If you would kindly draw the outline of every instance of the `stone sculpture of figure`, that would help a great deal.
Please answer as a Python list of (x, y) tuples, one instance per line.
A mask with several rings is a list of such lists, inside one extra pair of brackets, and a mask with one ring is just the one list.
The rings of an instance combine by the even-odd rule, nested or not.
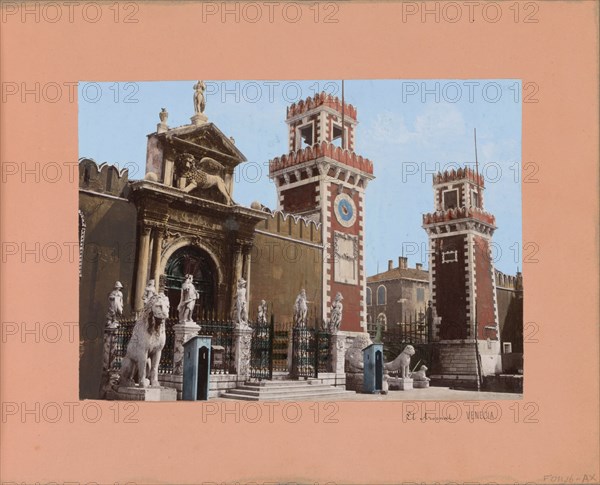
[(155, 287), (155, 281), (154, 279), (150, 279), (144, 291), (143, 298), (143, 302), (145, 307), (146, 306), (153, 296), (157, 294)]
[(343, 298), (342, 293), (338, 292), (333, 302), (331, 309), (330, 327), (329, 330), (333, 333), (337, 332), (340, 328), (342, 320), (343, 305), (342, 302)]
[(295, 302), (293, 315), (294, 325), (302, 327), (306, 326), (308, 309), (306, 293), (305, 289), (302, 289), (298, 295)]
[(168, 119), (168, 110), (167, 112), (166, 108), (161, 108), (161, 113), (160, 111), (159, 116), (161, 123), (167, 124), (166, 123)]
[(182, 323), (193, 323), (192, 317), (194, 308), (199, 295), (193, 284), (193, 275), (187, 274), (184, 282), (181, 287), (181, 298), (178, 306), (179, 322)]
[(402, 378), (410, 378), (410, 362), (411, 356), (415, 355), (415, 348), (411, 345), (407, 345), (404, 349), (392, 362), (384, 364), (385, 370), (394, 372), (395, 371), (399, 371)]
[(265, 300), (261, 300), (260, 305), (259, 303), (258, 308), (257, 323), (263, 325), (267, 323), (267, 305)]
[(411, 373), (411, 378), (416, 381), (428, 381), (431, 379), (426, 376), (426, 371), (429, 369), (424, 365), (422, 365), (418, 371)]
[(234, 319), (237, 326), (242, 327), (248, 327), (247, 296), (246, 281), (242, 278), (240, 278), (237, 283), (237, 287), (235, 303), (234, 310)]
[(163, 349), (166, 342), (165, 322), (169, 314), (169, 298), (163, 293), (153, 295), (135, 323), (121, 367), (119, 384), (123, 386), (133, 386), (136, 382), (140, 387), (159, 386), (158, 375), (158, 367)]
[(198, 81), (194, 86), (194, 107), (196, 116), (203, 113), (205, 109), (206, 103), (205, 95), (206, 85), (204, 81)]
[(364, 358), (362, 350), (372, 343), (368, 334), (365, 333), (357, 335), (351, 345), (346, 352), (345, 357), (345, 373), (359, 373), (362, 375), (364, 367)]
[(118, 280), (114, 285), (114, 289), (110, 293), (108, 297), (107, 325), (110, 328), (118, 328), (118, 317), (122, 316), (123, 308), (123, 295), (120, 290), (124, 287)]
[(223, 165), (209, 157), (205, 157), (198, 161), (190, 153), (186, 153), (177, 158), (176, 163), (178, 168), (179, 176), (185, 179), (186, 183), (185, 187), (180, 187), (184, 192), (189, 193), (196, 188), (203, 189), (208, 189), (215, 186), (223, 196), (227, 204), (231, 205), (233, 201), (221, 174), (224, 170)]

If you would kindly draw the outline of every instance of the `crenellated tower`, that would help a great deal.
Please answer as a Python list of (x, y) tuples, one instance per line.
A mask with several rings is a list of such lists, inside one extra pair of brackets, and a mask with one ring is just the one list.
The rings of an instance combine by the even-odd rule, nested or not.
[(357, 121), (357, 111), (355, 107), (331, 95), (321, 93), (288, 106), (286, 121), (288, 128), (289, 153), (270, 161), (270, 177), (276, 184), (278, 196), (278, 208), (285, 212), (302, 215), (322, 224), (324, 249), (323, 266), (323, 319), (328, 320), (330, 305), (338, 291), (344, 296), (344, 315), (342, 323), (342, 331), (366, 331), (366, 276), (364, 258), (364, 214), (365, 190), (369, 181), (373, 179), (373, 163), (354, 152)]
[(472, 377), (496, 374), (500, 371), (500, 339), (495, 282), (495, 271), (491, 251), (492, 236), (496, 228), (494, 216), (483, 209), (484, 177), (473, 170), (467, 168), (435, 174), (433, 178), (435, 212), (423, 215), (423, 227), (429, 236), (430, 250), (430, 281), (433, 304), (439, 318), (433, 330), (433, 339), (450, 346), (441, 352), (441, 374)]

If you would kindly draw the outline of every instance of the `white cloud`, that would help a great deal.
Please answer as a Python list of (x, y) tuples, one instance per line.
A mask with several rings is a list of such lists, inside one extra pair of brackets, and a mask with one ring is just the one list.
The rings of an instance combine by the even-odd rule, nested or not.
[(373, 125), (367, 129), (367, 135), (375, 141), (384, 141), (391, 144), (402, 145), (415, 142), (425, 144), (432, 142), (439, 144), (440, 137), (464, 135), (466, 128), (463, 116), (456, 106), (448, 103), (439, 103), (426, 106), (422, 114), (417, 115), (411, 128), (400, 113), (386, 112), (378, 114)]

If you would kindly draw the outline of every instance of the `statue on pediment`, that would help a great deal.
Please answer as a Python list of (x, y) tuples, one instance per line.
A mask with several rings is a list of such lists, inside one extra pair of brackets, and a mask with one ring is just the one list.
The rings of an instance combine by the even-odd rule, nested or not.
[(204, 81), (198, 81), (194, 86), (194, 107), (196, 115), (203, 114), (206, 106), (206, 102), (205, 95), (206, 85)]

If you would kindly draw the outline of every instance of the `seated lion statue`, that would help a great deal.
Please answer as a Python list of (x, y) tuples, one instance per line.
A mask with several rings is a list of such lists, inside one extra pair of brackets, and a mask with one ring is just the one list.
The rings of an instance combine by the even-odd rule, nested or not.
[(384, 364), (385, 370), (395, 372), (400, 371), (400, 376), (403, 378), (410, 378), (410, 362), (411, 356), (415, 355), (415, 348), (411, 345), (407, 345), (401, 353), (391, 362)]
[(370, 336), (366, 334), (360, 334), (356, 336), (352, 344), (345, 353), (345, 372), (350, 373), (363, 373), (364, 368), (363, 355), (362, 350), (366, 347), (371, 344)]
[(127, 348), (126, 354), (122, 361), (119, 385), (124, 386), (131, 386), (137, 383), (140, 387), (159, 386), (158, 377), (158, 367), (163, 349), (166, 341), (165, 322), (169, 314), (169, 298), (163, 293), (154, 295), (149, 299), (134, 326)]
[(426, 376), (426, 372), (428, 369), (425, 365), (421, 365), (420, 369), (418, 371), (412, 372), (410, 377), (414, 380), (419, 381), (428, 381), (431, 379)]

